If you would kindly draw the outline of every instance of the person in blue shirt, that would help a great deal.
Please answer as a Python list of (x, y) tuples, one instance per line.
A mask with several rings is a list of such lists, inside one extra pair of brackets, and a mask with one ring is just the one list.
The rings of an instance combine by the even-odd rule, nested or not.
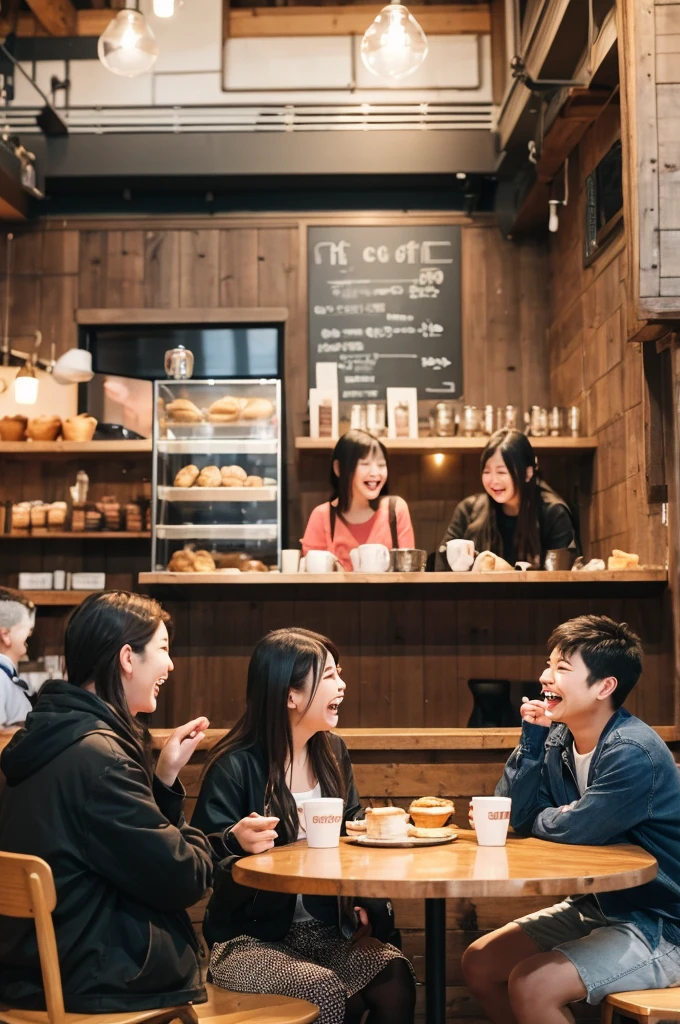
[(621, 707), (643, 670), (641, 642), (625, 623), (619, 624), (604, 616), (585, 615), (557, 626), (548, 643), (549, 659), (541, 678), (542, 700), (523, 700), (521, 742), (509, 758), (495, 794), (512, 798), (510, 825), (518, 836), (533, 836), (559, 844), (599, 845), (634, 843), (653, 855), (658, 863), (657, 879), (631, 889), (568, 898), (557, 905), (522, 918), (476, 940), (464, 953), (462, 967), (467, 984), (493, 1024), (565, 1024), (574, 1020), (568, 1004), (582, 1000), (598, 1005), (610, 993), (680, 986), (680, 774), (671, 753), (653, 729)]
[(8, 588), (0, 587), (0, 728), (9, 728), (21, 725), (32, 708), (28, 695), (28, 687), (19, 677), (18, 669), (19, 661), (27, 653), (27, 641), (33, 630), (35, 617), (34, 605), (21, 592)]

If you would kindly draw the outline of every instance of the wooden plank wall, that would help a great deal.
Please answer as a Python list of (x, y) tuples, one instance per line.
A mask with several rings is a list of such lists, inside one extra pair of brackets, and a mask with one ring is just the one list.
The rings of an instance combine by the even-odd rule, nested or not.
[[(307, 432), (307, 369), (306, 274), (300, 263), (301, 243), (308, 222), (294, 215), (278, 217), (120, 220), (96, 221), (47, 221), (15, 233), (10, 319), (11, 335), (43, 330), (45, 347), (55, 342), (57, 355), (78, 342), (74, 313), (79, 308), (140, 308), (287, 307), (284, 380), (287, 423), (288, 534), (293, 541), (301, 535), (309, 508), (302, 509), (294, 437)], [(547, 324), (547, 267), (543, 242), (527, 242), (517, 246), (505, 240), (494, 225), (476, 223), (454, 214), (447, 220), (463, 224), (463, 347), (466, 399), (470, 404), (546, 404), (548, 396), (548, 367), (545, 339)], [(460, 486), (442, 487), (441, 480), (460, 480), (460, 461), (450, 460), (446, 474), (421, 473), (417, 458), (396, 465), (401, 485), (414, 498), (424, 499), (423, 523), (438, 522), (426, 535), (444, 532), (446, 513), (437, 514), (428, 503), (449, 495), (449, 509), (462, 491)], [(4, 288), (6, 246), (0, 245), (0, 288)], [(361, 219), (397, 223), (399, 218), (378, 215)], [(353, 220), (330, 215), (326, 219), (339, 224)]]
[(656, 48), (655, 62), (657, 112), (659, 223), (660, 255), (659, 292), (660, 296), (679, 296), (675, 306), (680, 315), (680, 118), (678, 114), (680, 103), (680, 3), (656, 0), (654, 11)]
[(639, 553), (643, 562), (666, 564), (668, 533), (661, 521), (661, 506), (647, 504), (644, 471), (644, 380), (641, 344), (627, 342), (626, 283), (631, 250), (628, 226), (588, 268), (583, 266), (586, 178), (620, 135), (620, 110), (611, 104), (602, 114), (569, 157), (569, 204), (560, 214), (560, 227), (550, 246), (551, 294), (552, 307), (549, 340), (551, 403), (580, 406), (584, 432), (598, 439), (590, 505), (582, 508), (582, 535), (591, 556), (606, 557), (614, 547)]

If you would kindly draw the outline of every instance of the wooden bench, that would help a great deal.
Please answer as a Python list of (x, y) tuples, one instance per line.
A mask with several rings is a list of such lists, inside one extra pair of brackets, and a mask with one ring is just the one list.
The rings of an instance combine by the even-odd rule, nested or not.
[(680, 1021), (680, 987), (666, 989), (633, 991), (608, 996), (603, 1004), (601, 1024), (612, 1024), (615, 1012), (625, 1017), (631, 1018), (639, 1024), (659, 1024), (663, 1021)]

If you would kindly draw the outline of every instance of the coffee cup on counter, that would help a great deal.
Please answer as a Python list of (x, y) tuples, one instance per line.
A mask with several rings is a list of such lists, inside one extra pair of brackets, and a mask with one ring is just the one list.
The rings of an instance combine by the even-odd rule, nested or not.
[(296, 574), (300, 571), (301, 551), (298, 549), (284, 549), (281, 553), (281, 572), (284, 574)]
[(547, 571), (567, 571), (571, 569), (576, 556), (576, 552), (573, 548), (549, 549), (545, 555), (544, 568)]
[(363, 544), (349, 552), (354, 572), (375, 573), (384, 573), (390, 570), (390, 550), (382, 544)]
[(394, 572), (422, 572), (426, 569), (427, 554), (426, 550), (416, 549), (401, 548), (390, 551), (390, 569)]
[(324, 574), (331, 573), (335, 570), (336, 564), (336, 557), (331, 551), (309, 550), (304, 559), (304, 571), (309, 574)]
[(447, 542), (446, 547), (446, 555), (449, 566), (455, 572), (462, 572), (471, 570), (474, 560), (474, 541), (465, 539), (454, 539)]

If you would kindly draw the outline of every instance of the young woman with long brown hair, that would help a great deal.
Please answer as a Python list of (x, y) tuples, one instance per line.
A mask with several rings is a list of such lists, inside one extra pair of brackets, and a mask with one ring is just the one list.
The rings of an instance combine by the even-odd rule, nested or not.
[(412, 1024), (415, 998), (410, 964), (394, 946), (370, 937), (369, 917), (364, 907), (349, 907), (354, 934), (346, 928), (348, 918), (342, 916), (342, 901), (333, 898), (257, 892), (234, 883), (230, 869), (237, 858), (296, 841), (302, 833), (298, 805), (318, 796), (343, 798), (345, 822), (355, 817), (360, 807), (348, 752), (342, 740), (333, 732), (346, 685), (340, 675), (337, 649), (328, 638), (303, 629), (291, 628), (268, 633), (255, 647), (249, 667), (245, 712), (223, 741), (212, 751), (192, 822), (208, 835), (217, 853), (223, 856), (204, 923), (204, 935), (212, 947), (210, 969), (212, 981), (231, 990), (297, 996), (321, 1007), (320, 1024), (359, 1020), (368, 1008), (374, 1024)]

